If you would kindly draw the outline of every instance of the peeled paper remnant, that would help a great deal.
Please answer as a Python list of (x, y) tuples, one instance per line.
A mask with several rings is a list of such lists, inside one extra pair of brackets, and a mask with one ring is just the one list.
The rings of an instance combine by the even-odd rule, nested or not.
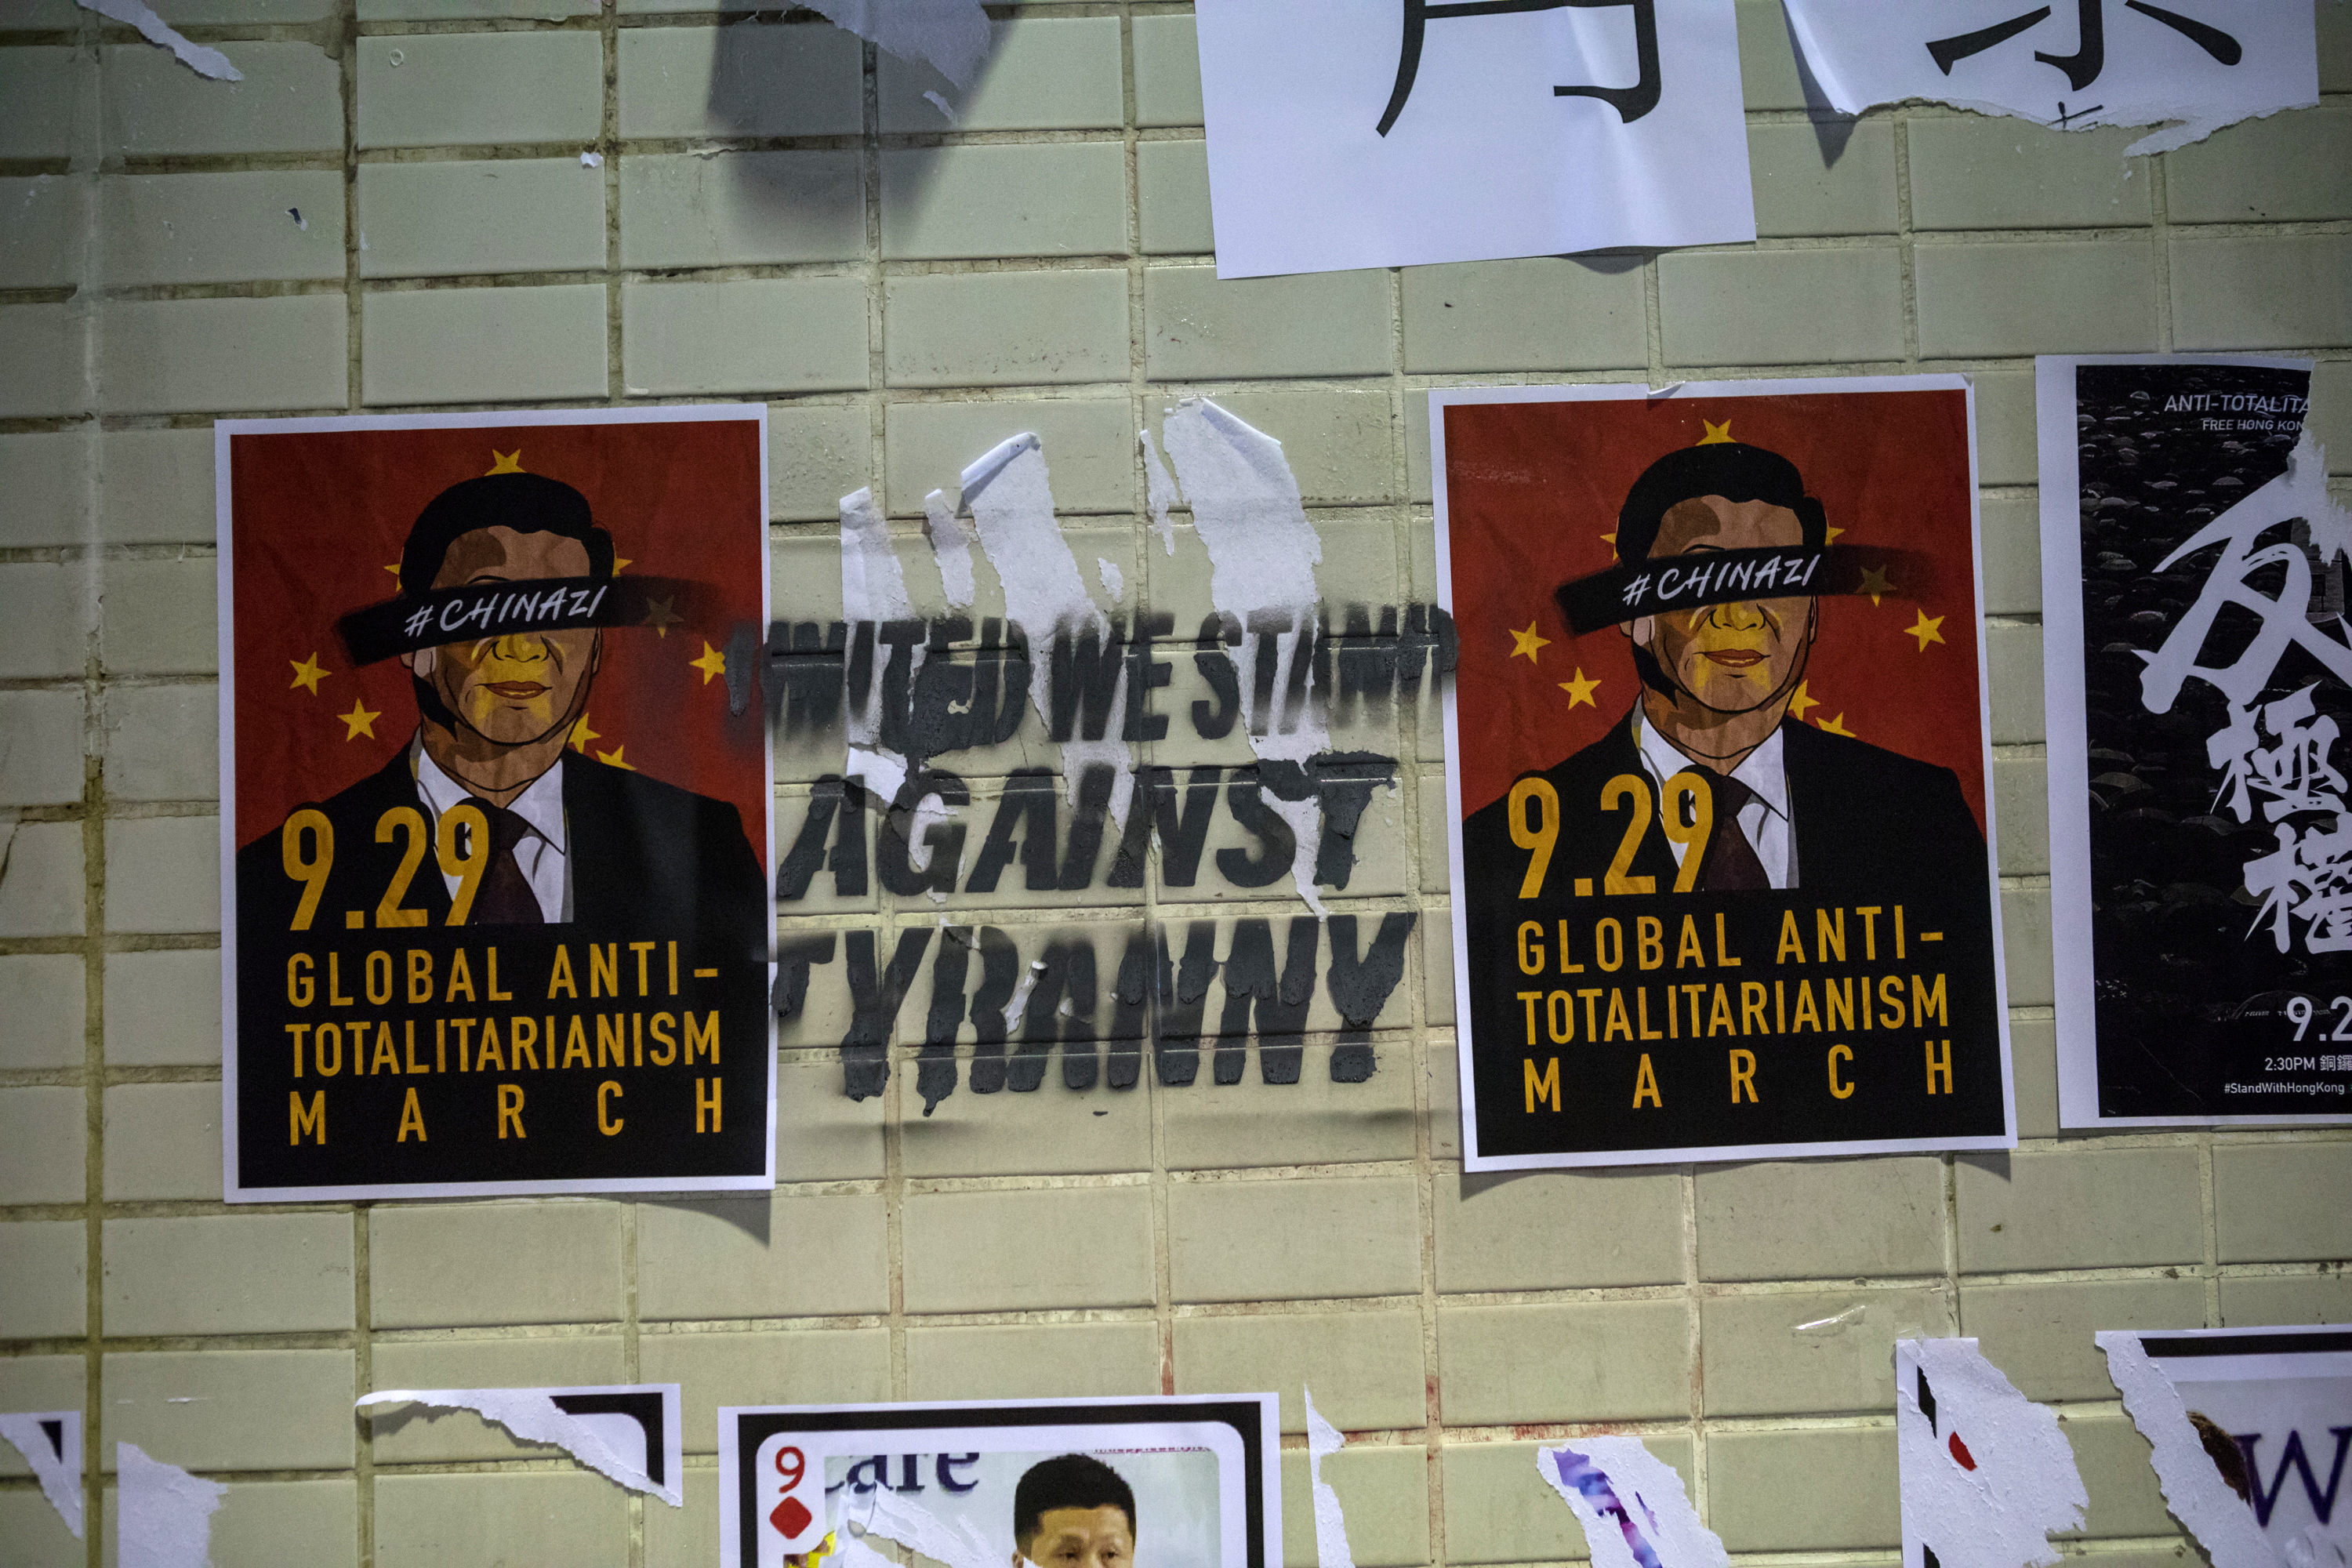
[(2070, 1447), (2053, 1411), (2028, 1400), (1979, 1351), (1973, 1338), (1898, 1340), (1895, 1352), (1904, 1559), (1906, 1568), (2044, 1568), (2062, 1560), (2047, 1536), (2081, 1528), (2088, 1499)]
[[(1027, 432), (1002, 443), (961, 471), (963, 506), (975, 519), (982, 547), (1001, 582), (1009, 619), (1024, 629), (1033, 650), (1049, 646), (1057, 631), (1066, 628), (1103, 647), (1111, 641), (1111, 622), (1096, 605), (1055, 517), (1048, 472), (1038, 437)], [(1089, 765), (1108, 765), (1113, 774), (1108, 811), (1113, 822), (1124, 826), (1132, 795), (1132, 749), (1124, 740), (1128, 674), (1121, 668), (1100, 740), (1073, 739), (1060, 743), (1065, 794), (1075, 805), (1080, 783)], [(1041, 720), (1050, 717), (1052, 660), (1032, 658), (1031, 700)]]
[(971, 89), (991, 47), (990, 22), (979, 0), (801, 0), (808, 6), (836, 25), (903, 60), (931, 65), (961, 89)]
[[(866, 1518), (848, 1521), (866, 1536), (878, 1536), (896, 1542), (946, 1568), (1003, 1568), (1003, 1560), (977, 1526), (960, 1513), (950, 1524), (919, 1506), (902, 1501), (888, 1486), (875, 1489), (866, 1500), (870, 1511)], [(859, 1568), (866, 1559), (863, 1554), (847, 1564), (845, 1568)], [(861, 1552), (887, 1562), (859, 1542)], [(856, 1542), (855, 1531), (844, 1537)]]
[(582, 1463), (625, 1487), (657, 1497), (673, 1507), (682, 1507), (682, 1436), (680, 1385), (673, 1384), (544, 1388), (492, 1388), (378, 1391), (357, 1400), (356, 1410), (405, 1404), (470, 1411), (506, 1428), (519, 1440), (561, 1447)]
[(1307, 1420), (1310, 1479), (1314, 1505), (1318, 1568), (1355, 1568), (1347, 1537), (1344, 1517), (1336, 1490), (1320, 1477), (1323, 1458), (1339, 1452), (1346, 1441), (1342, 1434), (1318, 1413), (1310, 1391), (1301, 1388)]
[(2186, 6), (2083, 3), (2000, 7), (2011, 14), (1996, 20), (1945, 0), (1784, 0), (1806, 71), (1829, 106), (1848, 114), (1906, 100), (1931, 100), (1990, 114), (2018, 116), (2061, 131), (2170, 123), (2123, 149), (2126, 156), (2151, 155), (2190, 144), (2235, 121), (2317, 103), (2318, 84), (2314, 10), (2309, 5), (2268, 3), (2204, 7), (2204, 16), (2189, 16)]
[(197, 1478), (180, 1468), (152, 1459), (133, 1444), (117, 1443), (119, 1568), (211, 1568), (209, 1547), (212, 1518), (229, 1490), (225, 1485)]
[(16, 1447), (32, 1470), (43, 1494), (76, 1539), (81, 1538), (83, 1512), (82, 1423), (79, 1411), (0, 1414), (0, 1436)]
[(1568, 1503), (1583, 1529), (1594, 1568), (1727, 1568), (1727, 1554), (1719, 1539), (1700, 1521), (1675, 1471), (1651, 1454), (1637, 1436), (1596, 1436), (1538, 1449), (1537, 1461), (1541, 1476)]
[(2215, 1568), (2288, 1568), (2265, 1535), (2254, 1512), (2230, 1485), (2207, 1451), (2178, 1388), (2148, 1355), (2139, 1333), (2103, 1331), (2095, 1336), (2126, 1410), (2152, 1449), (2151, 1462), (2169, 1511), (2194, 1535)]
[[(842, 595), (845, 620), (870, 627), (915, 618), (901, 564), (892, 550), (887, 527), (869, 489), (861, 489), (839, 500)], [(905, 755), (879, 744), (881, 686), (878, 681), (868, 686), (862, 702), (853, 700), (847, 714), (847, 776), (864, 775), (867, 791), (886, 805), (897, 798), (908, 767)], [(918, 668), (926, 650), (917, 646), (910, 652)]]
[(152, 44), (166, 48), (198, 75), (219, 80), (238, 81), (244, 78), (220, 50), (194, 43), (162, 20), (150, 6), (136, 0), (75, 0), (80, 6), (108, 18), (132, 26)]
[[(1161, 435), (1200, 537), (1211, 554), (1211, 602), (1241, 637), (1227, 646), (1243, 703), (1242, 721), (1262, 766), (1275, 763), (1291, 774), (1328, 747), (1329, 735), (1321, 709), (1326, 697), (1292, 667), (1307, 657), (1319, 593), (1315, 569), (1323, 560), (1319, 537), (1305, 512), (1301, 493), (1279, 442), (1206, 399), (1186, 398), (1166, 415)], [(1307, 905), (1319, 916), (1326, 910), (1315, 889), (1319, 808), (1312, 792), (1276, 789), (1267, 805), (1288, 823), (1294, 837), (1294, 880)], [(1266, 637), (1276, 644), (1271, 713), (1259, 711), (1253, 673)]]

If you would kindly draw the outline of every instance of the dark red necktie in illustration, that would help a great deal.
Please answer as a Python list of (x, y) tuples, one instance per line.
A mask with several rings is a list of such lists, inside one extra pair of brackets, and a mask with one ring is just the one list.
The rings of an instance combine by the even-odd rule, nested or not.
[(532, 830), (520, 815), (475, 796), (470, 803), (481, 810), (488, 823), (491, 844), (489, 864), (467, 923), (478, 925), (543, 924), (545, 919), (536, 896), (515, 855), (515, 849)]
[(1738, 824), (1738, 813), (1755, 797), (1751, 789), (1735, 778), (1708, 772), (1702, 775), (1713, 793), (1713, 825), (1697, 887), (1704, 891), (1762, 890), (1771, 886), (1760, 861)]

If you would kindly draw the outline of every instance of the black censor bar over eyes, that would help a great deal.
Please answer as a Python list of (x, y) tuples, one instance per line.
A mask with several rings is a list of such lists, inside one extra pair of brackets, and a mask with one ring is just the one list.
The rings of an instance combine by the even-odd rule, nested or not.
[(1556, 595), (1573, 630), (1580, 635), (1652, 615), (1734, 602), (1868, 593), (1907, 598), (1922, 587), (1926, 563), (1913, 552), (1864, 546), (1831, 545), (1700, 552), (1628, 563), (1564, 584)]
[(396, 597), (346, 615), (338, 621), (338, 631), (353, 663), (362, 666), (425, 647), (511, 634), (614, 626), (672, 625), (688, 617), (698, 584), (680, 579), (635, 575), (622, 578), (576, 577), (472, 584)]

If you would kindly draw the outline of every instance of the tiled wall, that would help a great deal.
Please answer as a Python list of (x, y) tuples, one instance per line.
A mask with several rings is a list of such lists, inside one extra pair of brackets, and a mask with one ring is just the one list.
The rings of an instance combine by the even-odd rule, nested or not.
[[(1302, 1381), (1357, 1445), (1331, 1463), (1360, 1563), (1548, 1563), (1584, 1549), (1529, 1460), (1538, 1439), (1593, 1422), (1649, 1436), (1735, 1553), (1891, 1562), (1897, 1533), (1888, 1346), (1898, 1332), (1970, 1332), (2032, 1396), (2061, 1402), (2094, 1500), (2081, 1552), (2132, 1568), (2183, 1552), (2088, 1336), (2095, 1328), (2352, 1320), (2352, 1141), (2330, 1132), (2061, 1138), (2055, 1130), (2030, 354), (2039, 352), (2266, 349), (2320, 356), (2317, 422), (2340, 473), (2352, 472), (2352, 4), (2318, 0), (2326, 104), (2127, 163), (2121, 132), (2069, 136), (1927, 109), (1813, 126), (1774, 0), (1738, 0), (1760, 245), (1226, 283), (1213, 280), (1192, 19), (1174, 0), (1008, 5), (990, 73), (950, 129), (921, 93), (941, 84), (805, 16), (750, 21), (646, 0), (166, 0), (160, 9), (246, 72), (224, 87), (59, 0), (0, 3), (0, 1409), (87, 1407), (93, 1466), (121, 1439), (231, 1484), (214, 1552), (225, 1563), (706, 1563), (714, 1558), (716, 1404), (1279, 1388), (1295, 1435)], [(782, 1183), (772, 1199), (225, 1209), (220, 1202), (213, 495), (207, 421), (219, 414), (748, 396), (769, 401), (778, 615), (835, 615), (835, 500), (877, 486), (926, 593), (919, 497), (1005, 435), (1041, 432), (1062, 510), (1148, 604), (1198, 612), (1199, 574), (1144, 533), (1134, 434), (1181, 392), (1205, 391), (1285, 442), (1327, 546), (1326, 591), (1394, 600), (1433, 594), (1424, 389), (1457, 382), (1965, 370), (1979, 384), (2000, 853), (2024, 1145), (2017, 1154), (1467, 1179), (1459, 1172), (1445, 944), (1423, 943), (1381, 1026), (1370, 1084), (1331, 1085), (1313, 1050), (1301, 1085), (953, 1097), (925, 1120), (903, 1069), (879, 1099), (842, 1099), (826, 973), (781, 1054)], [(635, 1380), (686, 1384), (688, 1509), (649, 1504), (470, 1421), (354, 1423), (349, 1402), (368, 1387)], [(1446, 918), (1436, 731), (1411, 712), (1341, 738), (1407, 760), (1375, 807), (1347, 909)], [(25, 1563), (102, 1560), (65, 1537), (12, 1457), (0, 1466), (0, 1555)], [(872, 900), (789, 909), (786, 930), (937, 917)], [(1083, 901), (1231, 919), (1236, 902), (1158, 887)], [(782, 830), (836, 751), (783, 749)], [(1286, 1468), (1287, 1557), (1314, 1560), (1301, 1452)], [(1072, 919), (1071, 900), (1004, 896), (1005, 921)]]

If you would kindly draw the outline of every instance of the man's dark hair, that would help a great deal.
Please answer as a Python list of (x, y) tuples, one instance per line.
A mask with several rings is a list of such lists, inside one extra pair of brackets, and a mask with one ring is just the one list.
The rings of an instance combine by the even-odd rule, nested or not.
[(468, 479), (442, 491), (421, 510), (409, 533), (401, 562), (400, 583), (403, 594), (418, 595), (430, 590), (451, 544), (465, 534), (501, 525), (519, 533), (550, 532), (582, 542), (589, 553), (591, 576), (600, 580), (611, 578), (615, 551), (609, 532), (595, 523), (587, 499), (572, 486), (544, 476), (516, 472)]
[(1092, 1510), (1115, 1505), (1126, 1515), (1131, 1537), (1136, 1532), (1136, 1507), (1131, 1488), (1110, 1466), (1088, 1455), (1069, 1453), (1042, 1461), (1026, 1470), (1016, 1486), (1013, 1505), (1013, 1538), (1024, 1553), (1039, 1531), (1044, 1513), (1057, 1509)]
[(1817, 547), (1827, 542), (1827, 521), (1822, 504), (1807, 494), (1797, 467), (1774, 452), (1739, 443), (1718, 442), (1678, 449), (1655, 461), (1633, 484), (1619, 514), (1616, 548), (1621, 563), (1646, 560), (1666, 513), (1681, 502), (1713, 494), (1733, 502), (1760, 500), (1793, 512), (1800, 520), (1804, 545)]

